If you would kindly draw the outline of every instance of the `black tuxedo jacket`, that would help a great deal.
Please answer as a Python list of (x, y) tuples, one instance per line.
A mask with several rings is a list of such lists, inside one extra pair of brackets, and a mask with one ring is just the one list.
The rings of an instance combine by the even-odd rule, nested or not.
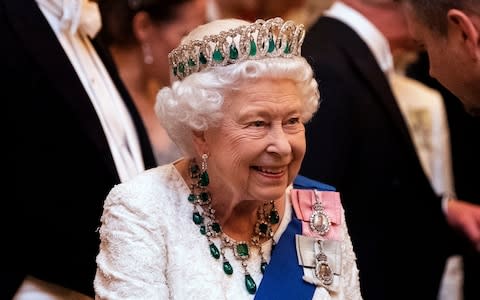
[[(11, 129), (8, 146), (14, 166), (14, 182), (8, 186), (14, 196), (14, 209), (10, 213), (15, 222), (4, 228), (8, 242), (7, 253), (2, 269), (8, 271), (1, 285), (2, 293), (12, 295), (26, 274), (73, 289), (93, 296), (93, 281), (96, 270), (95, 259), (98, 251), (99, 239), (97, 230), (99, 226), (105, 197), (111, 188), (120, 181), (101, 124), (81, 82), (49, 25), (34, 0), (0, 0), (1, 66), (0, 71), (2, 82), (2, 101), (7, 104), (8, 123)], [(136, 127), (146, 168), (155, 166), (152, 150), (144, 127), (132, 101), (120, 79), (107, 52), (100, 49), (100, 45), (93, 41), (111, 76), (126, 104)]]
[(448, 242), (445, 237), (450, 232), (441, 209), (440, 197), (436, 195), (423, 171), (405, 122), (397, 105), (387, 79), (368, 47), (352, 29), (340, 21), (327, 17), (322, 17), (308, 30), (303, 46), (302, 53), (313, 66), (322, 101), (318, 112), (306, 128), (307, 150), (300, 174), (335, 186), (341, 194), (347, 222), (359, 268), (362, 294), (366, 300), (409, 299), (415, 295), (425, 295), (427, 299), (435, 299), (441, 278), (447, 253)]
[[(448, 119), (450, 132), (452, 162), (455, 187), (455, 191), (458, 198), (472, 203), (480, 204), (480, 189), (478, 188), (479, 176), (470, 174), (478, 174), (480, 167), (480, 117), (475, 117), (468, 114), (465, 110), (461, 101), (437, 81), (429, 75), (429, 65), (427, 52), (423, 52), (415, 63), (411, 64), (407, 70), (408, 75), (420, 81), (437, 90), (442, 94)], [(475, 249), (471, 243), (462, 236), (459, 239), (456, 243), (463, 260), (463, 300), (480, 299), (480, 290), (478, 287), (478, 283), (480, 276), (480, 253)]]

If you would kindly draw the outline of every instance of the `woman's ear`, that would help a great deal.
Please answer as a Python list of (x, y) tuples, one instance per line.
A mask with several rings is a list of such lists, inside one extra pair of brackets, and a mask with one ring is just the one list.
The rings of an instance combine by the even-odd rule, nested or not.
[(208, 145), (205, 136), (205, 131), (192, 131), (193, 142), (196, 151), (199, 155), (200, 156), (205, 153), (209, 154), (208, 149)]
[(139, 42), (141, 44), (142, 44), (148, 40), (151, 33), (152, 22), (147, 12), (141, 11), (137, 13), (136, 13), (132, 21), (132, 30), (134, 35)]
[(470, 57), (475, 60), (480, 60), (480, 28), (476, 26), (480, 25), (480, 22), (475, 23), (475, 17), (478, 21), (479, 18), (475, 16), (470, 16), (466, 15), (463, 11), (456, 9), (450, 9), (447, 15), (448, 23), (448, 34), (454, 36), (458, 35), (462, 41), (463, 45), (467, 52)]

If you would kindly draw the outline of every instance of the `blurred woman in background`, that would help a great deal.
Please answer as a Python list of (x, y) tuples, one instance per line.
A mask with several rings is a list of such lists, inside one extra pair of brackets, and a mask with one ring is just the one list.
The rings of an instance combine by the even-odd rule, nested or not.
[(101, 37), (108, 46), (119, 71), (121, 77), (128, 89), (147, 128), (150, 139), (154, 149), (156, 161), (158, 165), (173, 161), (180, 156), (179, 150), (172, 142), (158, 120), (153, 108), (156, 94), (160, 88), (170, 83), (170, 73), (168, 63), (168, 54), (180, 41), (182, 36), (205, 21), (205, 0), (104, 0), (99, 2), (103, 23)]

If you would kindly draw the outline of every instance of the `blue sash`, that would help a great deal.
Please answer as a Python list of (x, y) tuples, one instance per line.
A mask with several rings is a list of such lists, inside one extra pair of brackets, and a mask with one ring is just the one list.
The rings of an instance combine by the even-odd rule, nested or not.
[[(292, 219), (272, 251), (271, 259), (266, 269), (255, 296), (255, 300), (263, 300), (270, 299), (279, 300), (284, 299), (288, 300), (295, 299), (295, 300), (312, 299), (316, 286), (303, 280), (303, 268), (298, 262), (296, 250), (295, 234), (302, 234), (302, 226), (300, 221), (296, 217), (292, 209)], [(315, 189), (325, 191), (335, 191), (334, 187), (315, 181), (298, 174), (292, 186), (297, 189)]]

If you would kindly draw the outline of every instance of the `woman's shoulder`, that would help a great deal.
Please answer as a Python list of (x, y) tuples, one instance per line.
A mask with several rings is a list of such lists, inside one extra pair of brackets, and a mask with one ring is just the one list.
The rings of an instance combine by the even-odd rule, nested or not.
[(135, 210), (155, 207), (159, 205), (166, 205), (169, 201), (160, 201), (167, 196), (177, 194), (185, 183), (173, 164), (167, 164), (146, 170), (129, 180), (114, 186), (109, 193), (105, 202), (104, 206), (117, 205), (126, 206)]

